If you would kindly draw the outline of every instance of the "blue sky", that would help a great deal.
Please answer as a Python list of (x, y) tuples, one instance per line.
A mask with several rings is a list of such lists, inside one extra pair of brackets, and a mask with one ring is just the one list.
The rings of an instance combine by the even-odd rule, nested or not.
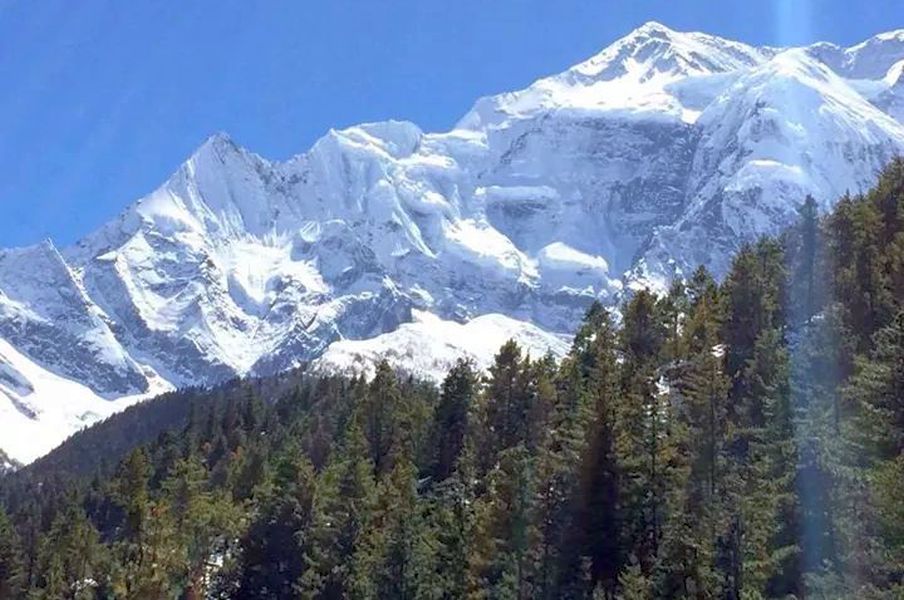
[(97, 0), (0, 0), (0, 248), (28, 244), (50, 237), (62, 245), (75, 241), (160, 184), (211, 132), (226, 131), (241, 144), (269, 158), (281, 159), (303, 151), (329, 128), (388, 118), (409, 119), (429, 130), (448, 130), (478, 96), (524, 87), (538, 77), (560, 71), (588, 57), (643, 22), (653, 19), (679, 30), (701, 30), (756, 44), (795, 45), (823, 39), (849, 45), (882, 31), (904, 27), (904, 2), (897, 0), (749, 0), (740, 1), (646, 0), (575, 1), (567, 0), (191, 0), (184, 2)]

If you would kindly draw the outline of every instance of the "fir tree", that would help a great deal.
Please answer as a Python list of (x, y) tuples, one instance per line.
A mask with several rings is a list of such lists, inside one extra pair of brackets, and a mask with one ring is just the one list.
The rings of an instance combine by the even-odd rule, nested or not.
[[(299, 580), (303, 577), (307, 567), (306, 555), (309, 550), (308, 535), (314, 520), (314, 508), (316, 484), (313, 468), (296, 447), (290, 446), (278, 459), (270, 489), (262, 492), (259, 512), (242, 539), (238, 581), (233, 597), (247, 599), (281, 597), (291, 597)], [(200, 496), (201, 490), (188, 491), (186, 501), (194, 504), (194, 510), (198, 515), (195, 525), (207, 541), (207, 547), (212, 542), (222, 549), (228, 545), (228, 528), (233, 524), (229, 514), (213, 515), (209, 511), (218, 505), (227, 511), (222, 499)], [(224, 519), (223, 537), (217, 536), (217, 528), (209, 528), (217, 524), (215, 519)], [(179, 491), (185, 493), (185, 484), (178, 480), (171, 485), (184, 489)], [(208, 557), (203, 550), (195, 559), (202, 561)]]
[(374, 592), (374, 572), (378, 558), (379, 540), (373, 537), (381, 532), (371, 529), (376, 500), (373, 462), (369, 459), (368, 444), (356, 420), (352, 420), (345, 436), (343, 448), (338, 451), (320, 479), (315, 507), (315, 519), (308, 534), (310, 546), (307, 569), (299, 582), (299, 589), (304, 597), (328, 598), (333, 599), (370, 597)]
[(436, 587), (430, 576), (433, 571), (433, 549), (435, 542), (424, 517), (416, 488), (415, 466), (408, 459), (404, 458), (397, 462), (389, 476), (382, 482), (378, 491), (379, 503), (376, 512), (374, 527), (379, 528), (383, 537), (381, 541), (381, 552), (375, 570), (375, 588), (377, 597), (407, 599), (429, 598)]
[(392, 468), (396, 455), (403, 450), (403, 446), (410, 446), (410, 432), (403, 427), (402, 421), (405, 417), (402, 396), (399, 389), (397, 377), (385, 361), (377, 365), (375, 377), (367, 388), (366, 394), (357, 412), (360, 425), (368, 442), (370, 459), (374, 466), (375, 474), (379, 477), (389, 472)]
[(24, 591), (26, 580), (24, 557), (19, 536), (2, 507), (0, 505), (0, 598), (18, 598)]
[[(590, 561), (590, 585), (598, 585), (606, 598), (612, 598), (617, 587), (618, 577), (625, 559), (621, 531), (623, 527), (620, 496), (623, 483), (622, 466), (618, 453), (617, 441), (627, 426), (625, 409), (619, 383), (619, 372), (617, 364), (617, 338), (612, 320), (607, 313), (600, 313), (587, 320), (593, 327), (592, 341), (587, 348), (589, 370), (585, 384), (595, 419), (589, 431), (590, 442), (583, 452), (580, 476), (580, 490), (578, 504), (578, 517), (573, 525), (577, 533), (573, 540), (581, 551), (581, 555)], [(578, 563), (571, 558), (571, 585), (575, 585), (575, 576)]]
[(162, 485), (163, 494), (172, 511), (180, 564), (178, 578), (180, 587), (184, 587), (187, 600), (205, 598), (207, 594), (207, 583), (209, 573), (217, 568), (217, 560), (225, 560), (234, 556), (233, 540), (237, 537), (240, 517), (239, 511), (223, 492), (209, 490), (208, 473), (199, 459), (193, 456), (174, 464), (173, 473)]
[(477, 591), (478, 585), (471, 569), (473, 541), (476, 534), (475, 493), (474, 485), (475, 471), (473, 451), (467, 444), (458, 459), (452, 475), (437, 486), (431, 499), (431, 527), (434, 532), (437, 547), (434, 565), (435, 573), (426, 575), (428, 580), (435, 580), (438, 590), (434, 597), (446, 600), (469, 597)]
[(623, 414), (620, 419), (626, 424), (618, 433), (615, 441), (624, 483), (620, 491), (622, 505), (625, 511), (623, 518), (626, 551), (634, 554), (645, 574), (651, 573), (658, 557), (664, 518), (662, 510), (666, 483), (670, 476), (667, 461), (672, 451), (668, 431), (669, 407), (659, 388), (664, 374), (660, 369), (661, 354), (667, 331), (658, 308), (656, 299), (650, 291), (643, 290), (635, 295), (626, 306), (621, 341), (623, 355), (622, 376)]
[(440, 402), (434, 416), (432, 439), (436, 449), (430, 472), (435, 481), (440, 482), (451, 476), (463, 448), (468, 427), (468, 417), (477, 389), (477, 374), (469, 362), (462, 360), (453, 366), (443, 382)]
[(102, 555), (103, 550), (99, 542), (99, 535), (73, 496), (68, 502), (67, 507), (55, 519), (50, 529), (43, 537), (39, 545), (35, 568), (37, 574), (30, 597), (37, 599), (58, 600), (85, 600), (95, 598), (97, 590), (103, 577), (101, 573)]

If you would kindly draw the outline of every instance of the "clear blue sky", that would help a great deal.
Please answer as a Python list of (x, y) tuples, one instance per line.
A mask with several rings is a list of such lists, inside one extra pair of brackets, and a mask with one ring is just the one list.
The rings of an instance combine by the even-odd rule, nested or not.
[(478, 96), (524, 87), (538, 77), (559, 71), (593, 54), (643, 22), (654, 19), (678, 30), (702, 30), (755, 44), (796, 45), (823, 39), (849, 45), (881, 31), (904, 27), (904, 0), (746, 0), (742, 1), (642, 0), (579, 1), (563, 0), (199, 0), (176, 1), (112, 0), (0, 0), (0, 247), (31, 244), (49, 236), (61, 245), (71, 243), (159, 185), (211, 132), (226, 131), (241, 144), (269, 158), (281, 159), (303, 151), (329, 128), (388, 118), (409, 119), (429, 130), (449, 129)]

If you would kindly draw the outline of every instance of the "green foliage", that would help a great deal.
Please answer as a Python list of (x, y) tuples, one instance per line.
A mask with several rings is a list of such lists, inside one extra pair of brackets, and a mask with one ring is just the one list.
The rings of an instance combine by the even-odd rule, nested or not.
[(25, 584), (25, 563), (20, 539), (4, 510), (0, 506), (0, 598), (14, 598), (19, 596), (24, 592)]
[(464, 446), (468, 427), (468, 416), (478, 391), (478, 375), (470, 363), (462, 360), (453, 367), (443, 382), (440, 400), (434, 414), (431, 436), (435, 448), (430, 474), (439, 483), (452, 475)]

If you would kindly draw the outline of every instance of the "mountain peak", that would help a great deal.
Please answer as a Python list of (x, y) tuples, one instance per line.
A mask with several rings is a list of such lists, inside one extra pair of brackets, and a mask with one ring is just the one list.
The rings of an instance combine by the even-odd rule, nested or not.
[(240, 153), (243, 149), (233, 139), (230, 135), (222, 131), (218, 131), (207, 137), (203, 143), (193, 152), (192, 158), (195, 158), (206, 155), (211, 154), (221, 157), (227, 154)]
[(539, 80), (523, 90), (480, 99), (457, 126), (463, 129), (476, 129), (498, 126), (513, 118), (518, 120), (554, 110), (602, 111), (617, 112), (624, 117), (654, 112), (672, 119), (691, 123), (698, 113), (698, 108), (689, 109), (667, 88), (681, 80), (691, 77), (738, 72), (755, 67), (768, 60), (770, 54), (742, 43), (702, 33), (676, 31), (656, 21), (649, 21), (614, 42), (593, 57), (562, 72)]
[(241, 146), (229, 135), (224, 132), (216, 132), (210, 136), (197, 148), (183, 165), (183, 169), (192, 179), (216, 177), (243, 172), (256, 171), (263, 164), (269, 163), (265, 159)]
[(702, 33), (678, 32), (656, 21), (649, 21), (618, 40), (590, 59), (573, 67), (569, 73), (599, 81), (606, 81), (625, 78), (641, 83), (656, 79), (673, 79), (680, 76), (726, 72), (753, 66), (763, 61), (763, 55), (756, 49), (741, 43)]
[(236, 145), (231, 136), (226, 131), (217, 131), (207, 137), (201, 146), (211, 146), (232, 145)]
[(646, 22), (625, 37), (637, 37), (642, 36), (657, 37), (664, 38), (680, 33), (659, 22), (650, 20)]

